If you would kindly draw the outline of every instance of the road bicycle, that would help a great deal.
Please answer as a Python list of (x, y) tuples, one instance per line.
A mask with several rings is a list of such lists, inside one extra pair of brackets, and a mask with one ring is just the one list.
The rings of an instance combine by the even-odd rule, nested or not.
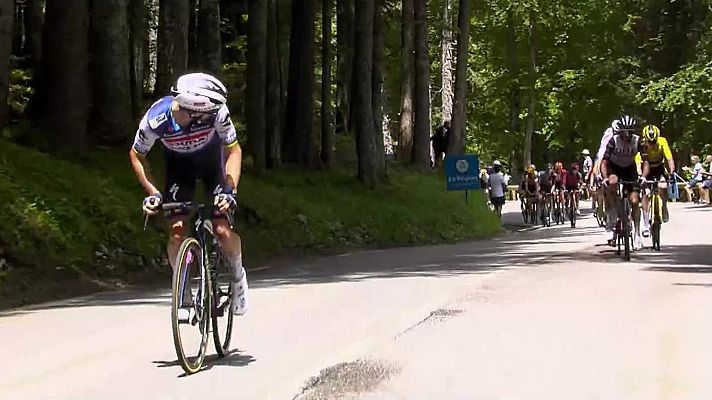
[(621, 255), (625, 261), (630, 261), (631, 253), (631, 249), (633, 242), (632, 230), (633, 226), (632, 213), (632, 206), (629, 197), (630, 190), (625, 190), (631, 185), (637, 184), (638, 182), (619, 181), (616, 191), (618, 212), (615, 228), (616, 237), (617, 255)]
[(537, 224), (537, 206), (536, 204), (537, 200), (537, 196), (526, 195), (522, 197), (521, 211), (523, 217), (524, 223), (528, 223), (533, 225)]
[(540, 205), (541, 213), (541, 222), (543, 226), (549, 227), (551, 226), (552, 214), (551, 210), (552, 208), (553, 196), (550, 192), (546, 192), (542, 197), (541, 206)]
[[(214, 234), (211, 218), (212, 207), (207, 207), (203, 204), (194, 204), (190, 202), (162, 204), (161, 209), (166, 212), (177, 211), (194, 213), (194, 234), (183, 241), (178, 251), (172, 281), (171, 317), (174, 345), (179, 364), (187, 374), (192, 374), (200, 370), (204, 362), (210, 332), (218, 356), (223, 357), (229, 354), (234, 315), (231, 311), (232, 294), (230, 269), (221, 251), (219, 243)], [(183, 312), (181, 317), (181, 310), (188, 310)]]
[(660, 251), (660, 244), (661, 228), (663, 221), (663, 202), (659, 190), (659, 182), (655, 181), (646, 180), (646, 184), (648, 184), (650, 188), (649, 201), (649, 211), (651, 231), (652, 245), (652, 250)]
[(553, 219), (554, 223), (558, 224), (562, 224), (565, 222), (564, 215), (563, 203), (562, 203), (560, 194), (561, 192), (560, 190), (556, 190), (554, 194), (553, 211), (552, 209)]
[(575, 191), (566, 190), (564, 193), (564, 199), (566, 206), (567, 210), (567, 214), (569, 218), (570, 224), (572, 228), (576, 228), (577, 211), (575, 197)]

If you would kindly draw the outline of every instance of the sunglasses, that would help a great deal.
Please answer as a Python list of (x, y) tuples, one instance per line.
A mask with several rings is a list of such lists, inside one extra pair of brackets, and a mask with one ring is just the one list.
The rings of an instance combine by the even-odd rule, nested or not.
[(196, 122), (201, 122), (207, 120), (208, 120), (213, 117), (218, 113), (216, 112), (200, 112), (192, 110), (182, 107), (179, 108), (183, 111), (186, 112), (191, 119), (192, 120)]

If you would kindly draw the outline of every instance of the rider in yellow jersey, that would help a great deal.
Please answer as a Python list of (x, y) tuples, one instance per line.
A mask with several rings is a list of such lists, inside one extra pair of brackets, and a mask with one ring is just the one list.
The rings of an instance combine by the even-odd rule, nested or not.
[[(675, 172), (675, 164), (670, 147), (666, 139), (660, 136), (660, 131), (658, 127), (654, 125), (648, 125), (643, 128), (643, 151), (637, 154), (635, 159), (636, 163), (640, 164), (644, 161), (648, 161), (649, 169), (646, 179), (659, 181), (660, 194), (663, 201), (663, 221), (668, 223), (669, 217), (667, 206), (667, 181), (674, 181), (671, 175)], [(643, 206), (644, 214), (643, 218), (645, 225), (643, 235), (649, 234), (648, 196), (643, 197)]]

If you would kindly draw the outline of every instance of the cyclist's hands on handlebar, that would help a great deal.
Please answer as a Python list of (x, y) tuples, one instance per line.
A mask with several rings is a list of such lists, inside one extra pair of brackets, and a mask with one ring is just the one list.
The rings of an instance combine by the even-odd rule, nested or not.
[(236, 208), (237, 204), (236, 198), (233, 193), (222, 193), (215, 196), (214, 200), (214, 204), (220, 213)]
[(160, 193), (155, 193), (155, 194), (148, 196), (144, 198), (142, 207), (144, 212), (147, 216), (155, 215), (159, 210), (162, 203), (162, 197)]

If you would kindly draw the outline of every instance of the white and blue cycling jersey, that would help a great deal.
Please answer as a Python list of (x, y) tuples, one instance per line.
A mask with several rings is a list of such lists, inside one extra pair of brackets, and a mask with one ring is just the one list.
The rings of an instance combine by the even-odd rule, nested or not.
[(190, 155), (198, 153), (214, 144), (219, 142), (228, 147), (237, 144), (237, 136), (235, 128), (230, 118), (228, 107), (224, 105), (220, 108), (214, 118), (211, 118), (204, 122), (193, 122), (190, 127), (184, 128), (180, 127), (173, 118), (171, 109), (173, 100), (173, 96), (166, 96), (155, 102), (146, 113), (140, 122), (132, 148), (138, 153), (144, 155), (150, 151), (156, 140), (160, 140), (169, 152), (184, 155)]

